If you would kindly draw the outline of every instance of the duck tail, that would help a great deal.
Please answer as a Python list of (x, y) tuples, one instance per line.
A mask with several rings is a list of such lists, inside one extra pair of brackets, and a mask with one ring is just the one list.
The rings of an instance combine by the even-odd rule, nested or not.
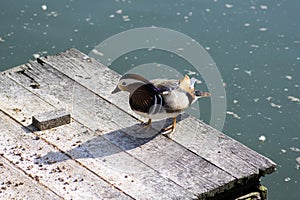
[(190, 86), (189, 86), (192, 90), (194, 87), (194, 83), (195, 85), (196, 80), (193, 76), (190, 80)]

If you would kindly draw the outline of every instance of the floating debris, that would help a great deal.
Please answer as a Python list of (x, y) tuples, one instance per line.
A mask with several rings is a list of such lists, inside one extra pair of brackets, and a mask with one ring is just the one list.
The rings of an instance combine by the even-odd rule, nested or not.
[(300, 99), (296, 97), (292, 96), (288, 96), (288, 99), (292, 101), (293, 102), (300, 102)]
[(245, 23), (244, 25), (245, 27), (249, 27), (250, 25), (250, 23)]
[(265, 142), (266, 138), (264, 135), (261, 135), (259, 138), (260, 143), (261, 142)]
[(266, 98), (269, 102), (270, 101), (272, 100), (272, 96), (271, 98), (270, 96)]
[(259, 48), (259, 45), (253, 44), (251, 44), (251, 47), (254, 48)]
[(293, 79), (292, 78), (292, 76), (288, 75), (286, 75), (285, 78), (289, 80)]
[(241, 119), (242, 118), (235, 113), (231, 111), (230, 111), (225, 112), (229, 115), (230, 115), (237, 119)]
[(281, 149), (282, 154), (283, 153), (284, 153), (288, 152), (284, 149)]
[(244, 72), (249, 75), (252, 76), (252, 71), (250, 70), (245, 70)]
[(46, 14), (47, 16), (51, 16), (56, 17), (58, 16), (58, 12), (56, 11), (51, 11), (51, 12)]
[(254, 98), (253, 100), (254, 102), (258, 102), (259, 100), (259, 98)]
[(86, 22), (90, 22), (91, 18), (91, 16), (89, 16), (86, 18), (85, 19)]
[(122, 9), (120, 9), (114, 12), (117, 14), (122, 14), (123, 13)]
[(128, 22), (126, 21), (130, 21), (130, 20), (128, 15), (124, 15), (123, 17), (122, 15), (123, 21)]
[(92, 52), (97, 55), (99, 56), (103, 56), (105, 55), (101, 52), (95, 49), (93, 49)]
[(289, 177), (287, 177), (283, 180), (286, 182), (287, 182), (291, 181), (291, 178)]
[(235, 100), (234, 98), (233, 102), (234, 104), (238, 103), (238, 100)]
[(294, 152), (300, 152), (300, 149), (296, 147), (290, 147), (290, 150)]
[(225, 7), (228, 8), (232, 8), (234, 6), (231, 4), (225, 4)]
[(116, 15), (113, 14), (109, 15), (109, 18), (115, 18), (115, 16)]
[(196, 72), (195, 71), (185, 70), (183, 70), (187, 72), (187, 75), (191, 76), (196, 74)]
[(267, 5), (260, 5), (260, 9), (263, 10), (267, 10), (268, 9)]
[(299, 165), (300, 163), (300, 157), (297, 157), (296, 160)]
[(258, 31), (264, 32), (268, 30), (267, 28), (263, 27), (258, 29), (260, 30)]
[(47, 11), (47, 4), (46, 6), (45, 4), (41, 6), (41, 9), (45, 11), (46, 9)]
[(281, 108), (281, 105), (276, 104), (272, 102), (270, 103), (271, 107), (277, 108)]

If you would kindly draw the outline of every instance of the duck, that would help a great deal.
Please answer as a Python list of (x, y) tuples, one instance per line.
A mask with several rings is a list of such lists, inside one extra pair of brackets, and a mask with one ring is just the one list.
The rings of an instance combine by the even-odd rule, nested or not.
[(119, 80), (116, 87), (112, 92), (112, 95), (122, 91), (129, 93), (129, 104), (131, 109), (137, 114), (141, 116), (149, 119), (147, 123), (142, 123), (146, 126), (151, 126), (152, 120), (159, 120), (167, 118), (173, 118), (171, 125), (167, 127), (162, 129), (160, 132), (169, 136), (175, 131), (176, 125), (176, 117), (189, 107), (200, 98), (205, 97), (209, 97), (210, 93), (197, 90), (194, 87), (196, 80), (195, 78), (190, 78), (187, 74), (181, 79), (178, 80), (174, 79), (159, 79), (149, 80), (138, 74), (124, 74)]

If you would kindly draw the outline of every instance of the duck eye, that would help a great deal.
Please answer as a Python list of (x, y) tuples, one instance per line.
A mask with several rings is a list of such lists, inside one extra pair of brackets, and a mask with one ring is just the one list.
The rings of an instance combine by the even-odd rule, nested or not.
[(122, 86), (126, 86), (126, 82), (122, 82), (122, 84), (121, 82)]

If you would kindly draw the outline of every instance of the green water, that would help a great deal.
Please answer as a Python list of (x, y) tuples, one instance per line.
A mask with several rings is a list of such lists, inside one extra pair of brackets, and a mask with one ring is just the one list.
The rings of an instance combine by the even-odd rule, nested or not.
[[(64, 1), (60, 0), (44, 1), (33, 1), (0, 0), (0, 70), (4, 70), (26, 62), (33, 58), (33, 54), (45, 55), (58, 53), (72, 47), (76, 48), (88, 54), (94, 47), (107, 38), (120, 32), (134, 28), (154, 26), (168, 28), (183, 33), (199, 42), (209, 53), (217, 65), (226, 86), (227, 106), (228, 111), (223, 132), (275, 161), (278, 165), (276, 172), (262, 179), (263, 184), (269, 188), (269, 199), (300, 199), (300, 164), (296, 159), (300, 159), (300, 102), (300, 77), (300, 0), (252, 0), (248, 1), (194, 0), (179, 1), (173, 0), (137, 1), (133, 0), (101, 1), (97, 0), (83, 1)], [(128, 59), (119, 59), (114, 63), (114, 68), (120, 72), (126, 71), (122, 66), (142, 64), (149, 58), (141, 52), (132, 52), (127, 55)], [(184, 72), (178, 65), (187, 66), (184, 60), (177, 60), (172, 62), (166, 61), (165, 64), (172, 65)], [(161, 54), (154, 51), (150, 60)], [(265, 142), (258, 141), (260, 136), (266, 136)], [(202, 120), (207, 121), (209, 117), (205, 115)]]

